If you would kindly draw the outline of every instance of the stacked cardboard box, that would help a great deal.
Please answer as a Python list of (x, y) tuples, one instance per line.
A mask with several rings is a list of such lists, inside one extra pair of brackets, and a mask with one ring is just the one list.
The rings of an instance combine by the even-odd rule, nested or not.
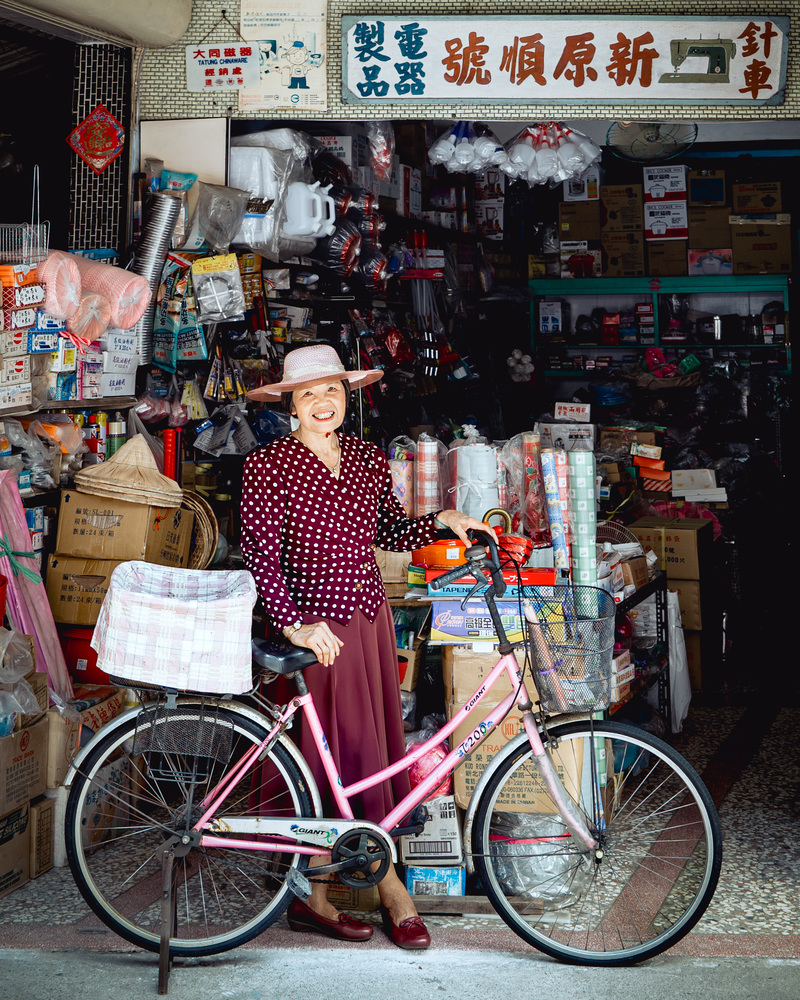
[(66, 490), (62, 492), (55, 554), (48, 559), (47, 594), (56, 623), (94, 626), (114, 568), (122, 561), (139, 560), (186, 568), (192, 536), (192, 513), (179, 507), (169, 508), (151, 506)]
[(645, 275), (645, 246), (643, 226), (643, 185), (600, 185), (602, 273), (605, 277), (636, 277)]

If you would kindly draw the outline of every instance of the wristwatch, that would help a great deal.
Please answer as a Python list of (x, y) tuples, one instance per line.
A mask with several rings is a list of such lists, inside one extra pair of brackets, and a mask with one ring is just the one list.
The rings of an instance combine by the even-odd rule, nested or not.
[(296, 632), (300, 630), (302, 626), (302, 622), (298, 620), (298, 621), (289, 626), (288, 626), (281, 630), (285, 638), (290, 639)]

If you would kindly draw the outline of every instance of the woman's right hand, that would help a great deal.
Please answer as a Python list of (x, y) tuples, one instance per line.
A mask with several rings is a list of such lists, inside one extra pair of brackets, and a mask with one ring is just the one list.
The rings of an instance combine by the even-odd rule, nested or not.
[(313, 651), (323, 666), (331, 666), (343, 645), (342, 640), (335, 636), (326, 622), (319, 622), (303, 625), (288, 638), (290, 642), (299, 647), (307, 648)]

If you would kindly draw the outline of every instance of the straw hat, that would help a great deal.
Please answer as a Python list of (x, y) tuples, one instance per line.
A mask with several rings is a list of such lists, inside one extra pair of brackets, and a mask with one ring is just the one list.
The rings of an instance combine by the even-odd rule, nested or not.
[(154, 456), (144, 436), (138, 434), (129, 440), (107, 461), (83, 469), (76, 473), (74, 479), (75, 488), (80, 492), (154, 506), (180, 506), (184, 494), (176, 482), (159, 472)]
[(319, 344), (296, 349), (287, 354), (284, 361), (283, 381), (257, 388), (247, 393), (247, 397), (253, 400), (278, 401), (284, 393), (336, 380), (347, 381), (352, 388), (362, 388), (379, 380), (384, 375), (381, 369), (349, 371), (345, 369), (335, 349), (328, 345)]

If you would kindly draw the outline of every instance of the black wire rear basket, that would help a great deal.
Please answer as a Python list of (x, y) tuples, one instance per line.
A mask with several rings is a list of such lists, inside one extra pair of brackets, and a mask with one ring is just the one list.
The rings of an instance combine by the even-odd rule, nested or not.
[(542, 709), (549, 714), (599, 711), (607, 709), (611, 700), (611, 670), (614, 644), (615, 602), (607, 592), (598, 588), (583, 586), (555, 586), (530, 589), (527, 593), (525, 608), (532, 655), (533, 674)]

